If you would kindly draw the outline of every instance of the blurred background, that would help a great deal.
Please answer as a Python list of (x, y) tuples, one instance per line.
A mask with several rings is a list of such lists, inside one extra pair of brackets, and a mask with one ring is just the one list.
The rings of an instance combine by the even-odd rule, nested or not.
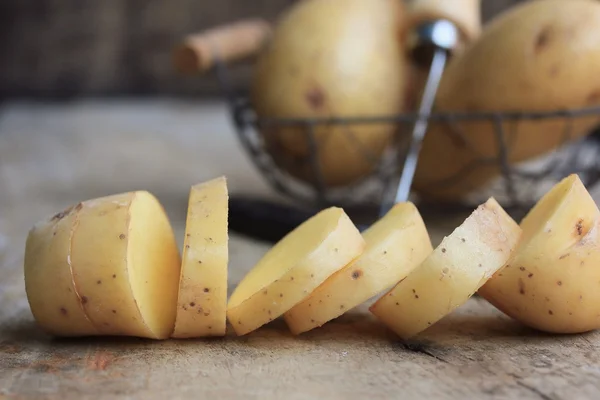
[[(170, 58), (172, 48), (186, 34), (247, 17), (263, 17), (272, 22), (293, 0), (222, 0), (217, 2), (189, 0), (101, 0), (1, 0), (0, 5), (0, 93), (2, 98), (67, 99), (84, 96), (193, 96), (211, 97), (220, 95), (218, 85), (212, 73), (192, 80), (184, 78), (174, 73)], [(485, 22), (500, 11), (520, 1), (518, 0), (482, 0), (482, 14)], [(234, 68), (232, 77), (239, 83), (244, 84), (249, 76), (249, 65), (241, 65)]]

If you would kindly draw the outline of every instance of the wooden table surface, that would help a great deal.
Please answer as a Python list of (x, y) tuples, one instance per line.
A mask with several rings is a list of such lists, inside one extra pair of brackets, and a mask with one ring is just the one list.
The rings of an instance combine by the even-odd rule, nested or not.
[[(46, 336), (35, 326), (24, 292), (22, 265), (25, 236), (34, 221), (79, 200), (135, 189), (149, 189), (165, 204), (181, 244), (189, 185), (222, 174), (228, 175), (231, 192), (278, 198), (251, 167), (236, 140), (222, 105), (166, 101), (141, 102), (88, 102), (56, 105), (6, 104), (0, 110), (0, 398), (71, 399), (166, 399), (192, 398), (239, 399), (357, 399), (361, 398), (448, 399), (600, 399), (600, 333), (569, 336), (552, 336), (535, 333), (504, 316), (478, 297), (409, 343), (400, 342), (361, 307), (320, 329), (292, 338), (282, 321), (277, 321), (241, 339), (230, 334), (224, 339), (151, 341), (131, 338), (105, 338), (61, 340)], [(230, 241), (230, 286), (234, 286), (269, 247), (263, 243), (232, 234)], [(454, 222), (437, 220), (429, 224), (434, 243), (451, 230)]]

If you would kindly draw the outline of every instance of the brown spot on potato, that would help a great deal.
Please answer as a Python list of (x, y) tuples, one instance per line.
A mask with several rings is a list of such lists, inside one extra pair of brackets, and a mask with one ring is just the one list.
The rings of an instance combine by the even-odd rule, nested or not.
[(553, 311), (552, 310), (548, 310), (548, 314), (550, 315), (554, 315)]
[(394, 303), (397, 305), (395, 306), (399, 306), (399, 302)]
[(416, 292), (416, 290), (414, 289), (412, 289), (412, 293), (415, 294)]
[(518, 281), (519, 293), (522, 295), (526, 294), (525, 293), (525, 285), (523, 279), (519, 278)]
[(529, 278), (533, 277), (534, 274), (533, 273), (529, 273), (528, 275), (528, 279)]
[(562, 281), (558, 280), (560, 281), (557, 281), (557, 285), (560, 286), (562, 286)]
[(338, 253), (337, 252), (339, 251), (338, 248), (334, 248), (334, 252)]
[(310, 277), (313, 278), (314, 276), (315, 275), (311, 273)]
[(79, 211), (83, 208), (83, 204), (82, 203), (78, 203), (75, 207), (75, 209), (74, 207), (75, 211)]
[(587, 104), (591, 104), (594, 105), (600, 103), (600, 89), (596, 89), (598, 90), (595, 90), (588, 95), (586, 99)]
[(482, 266), (481, 262), (479, 265), (478, 263), (478, 267), (481, 268)]
[(103, 283), (102, 282), (101, 280), (97, 280), (97, 282), (96, 282), (98, 285)]
[(442, 253), (446, 253), (446, 249), (444, 248), (441, 249)]
[(194, 307), (196, 305), (195, 302), (190, 302), (189, 305), (190, 307)]
[(268, 310), (268, 315), (271, 315), (272, 313), (272, 311), (270, 310)]
[(544, 50), (548, 45), (551, 39), (552, 33), (552, 26), (551, 25), (547, 26), (544, 26), (539, 32), (535, 39), (534, 44), (534, 53), (537, 54)]
[(361, 278), (359, 277), (363, 275), (361, 274), (363, 274), (361, 270), (357, 270), (353, 271), (352, 275), (352, 279), (357, 280), (355, 279)]
[(210, 326), (206, 327), (210, 330), (212, 329), (212, 326)]
[(526, 270), (525, 267), (521, 266), (519, 269), (522, 271), (525, 271)]
[(419, 297), (416, 293), (414, 297), (416, 298), (414, 299), (419, 299)]
[(113, 279), (116, 278), (116, 274), (113, 274), (112, 277)]
[(264, 295), (267, 295), (268, 294), (268, 290), (266, 288), (263, 292)]
[(119, 239), (124, 240), (126, 237), (126, 235), (124, 234), (120, 234), (119, 237)]
[(579, 219), (576, 223), (575, 225), (575, 229), (578, 236), (581, 236), (583, 233), (583, 219)]
[(241, 320), (238, 320), (238, 324), (241, 325), (242, 324)]
[(567, 253), (565, 254), (560, 256), (559, 259), (561, 260), (566, 258), (571, 255), (569, 254), (571, 253)]
[(461, 238), (461, 242), (464, 243), (466, 242), (466, 239), (465, 238)]
[(114, 308), (112, 311), (113, 314), (116, 314), (117, 312)]
[(309, 320), (312, 322), (310, 323), (315, 323), (315, 320), (313, 319)]
[(86, 296), (82, 296), (81, 298), (81, 302), (82, 304), (86, 304), (88, 302), (88, 298)]
[(64, 316), (67, 316), (68, 314), (68, 312), (66, 308), (62, 307), (59, 309), (60, 313)]
[(282, 298), (283, 297), (283, 293), (280, 293), (279, 297)]
[(551, 300), (547, 297), (545, 297), (545, 301), (549, 302)]
[(346, 307), (344, 305), (340, 305), (340, 309), (344, 309)]
[(191, 247), (189, 245), (185, 245), (185, 248), (188, 249)]
[(387, 255), (387, 250), (383, 251), (383, 254), (386, 255)]
[(326, 101), (326, 97), (322, 89), (317, 86), (313, 86), (306, 92), (305, 97), (310, 107), (314, 110), (321, 110), (324, 106)]
[(203, 291), (205, 293), (209, 293), (210, 291), (210, 289), (208, 288), (204, 288)]

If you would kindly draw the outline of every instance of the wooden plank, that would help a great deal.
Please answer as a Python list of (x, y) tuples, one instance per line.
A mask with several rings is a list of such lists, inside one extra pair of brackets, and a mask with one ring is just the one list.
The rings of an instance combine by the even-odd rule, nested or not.
[[(499, 313), (482, 299), (474, 299), (412, 342), (403, 343), (371, 317), (364, 305), (322, 328), (293, 338), (281, 320), (240, 339), (231, 333), (225, 339), (150, 341), (131, 338), (53, 339), (39, 331), (30, 314), (23, 287), (22, 262), (25, 234), (34, 221), (74, 201), (135, 188), (146, 188), (157, 193), (172, 218), (181, 244), (189, 184), (227, 173), (233, 193), (251, 193), (276, 198), (252, 168), (238, 146), (221, 105), (171, 102), (115, 103), (90, 102), (59, 106), (21, 104), (5, 106), (0, 112), (0, 356), (0, 397), (63, 399), (187, 398), (336, 399), (382, 398), (499, 399), (551, 399), (600, 398), (600, 333), (569, 336), (545, 335), (529, 330)], [(231, 235), (231, 284), (232, 288), (267, 249), (267, 244)], [(453, 227), (454, 222), (442, 219), (429, 224), (435, 243)]]

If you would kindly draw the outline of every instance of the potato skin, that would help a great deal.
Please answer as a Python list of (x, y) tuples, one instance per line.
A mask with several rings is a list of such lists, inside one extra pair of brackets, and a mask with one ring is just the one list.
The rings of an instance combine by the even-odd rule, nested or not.
[[(251, 102), (260, 118), (315, 118), (395, 115), (403, 108), (405, 62), (398, 37), (402, 11), (401, 2), (393, 0), (305, 0), (296, 4), (284, 17), (276, 28), (271, 41), (257, 63), (252, 85)], [(365, 125), (321, 126), (314, 129), (318, 151), (318, 162), (326, 185), (336, 186), (354, 183), (373, 171), (383, 151), (394, 137), (395, 125)], [(267, 148), (277, 164), (290, 174), (311, 184), (316, 183), (309, 157), (311, 153), (306, 127), (294, 127), (261, 128)]]
[[(600, 67), (600, 3), (593, 0), (537, 0), (523, 3), (498, 16), (484, 30), (480, 39), (451, 61), (446, 70), (437, 95), (436, 108), (437, 112), (520, 111), (550, 111), (600, 105), (600, 84), (596, 78)], [(497, 165), (472, 165), (475, 160), (498, 157), (499, 147), (494, 125), (490, 122), (465, 122), (451, 124), (437, 123), (431, 125), (424, 142), (414, 184), (415, 189), (423, 196), (440, 200), (455, 200), (480, 187), (500, 172)], [(570, 130), (572, 139), (582, 138), (599, 122), (600, 117), (577, 117), (571, 123), (561, 118), (541, 121), (522, 121), (503, 124), (506, 142), (510, 150), (508, 156), (510, 162), (521, 162), (546, 153), (565, 143), (565, 130)], [(453, 180), (451, 186), (440, 183), (458, 175), (462, 178)]]
[(38, 325), (49, 334), (57, 336), (85, 336), (96, 335), (98, 331), (86, 314), (74, 285), (71, 273), (71, 239), (77, 220), (78, 213), (82, 206), (78, 204), (37, 223), (29, 232), (25, 248), (24, 273), (26, 292), (31, 311)]
[(516, 251), (514, 258), (479, 290), (479, 294), (503, 312), (530, 327), (551, 333), (578, 333), (600, 328), (600, 242), (600, 213), (595, 203), (577, 176), (573, 175), (562, 181), (546, 194), (522, 222), (524, 240)]

